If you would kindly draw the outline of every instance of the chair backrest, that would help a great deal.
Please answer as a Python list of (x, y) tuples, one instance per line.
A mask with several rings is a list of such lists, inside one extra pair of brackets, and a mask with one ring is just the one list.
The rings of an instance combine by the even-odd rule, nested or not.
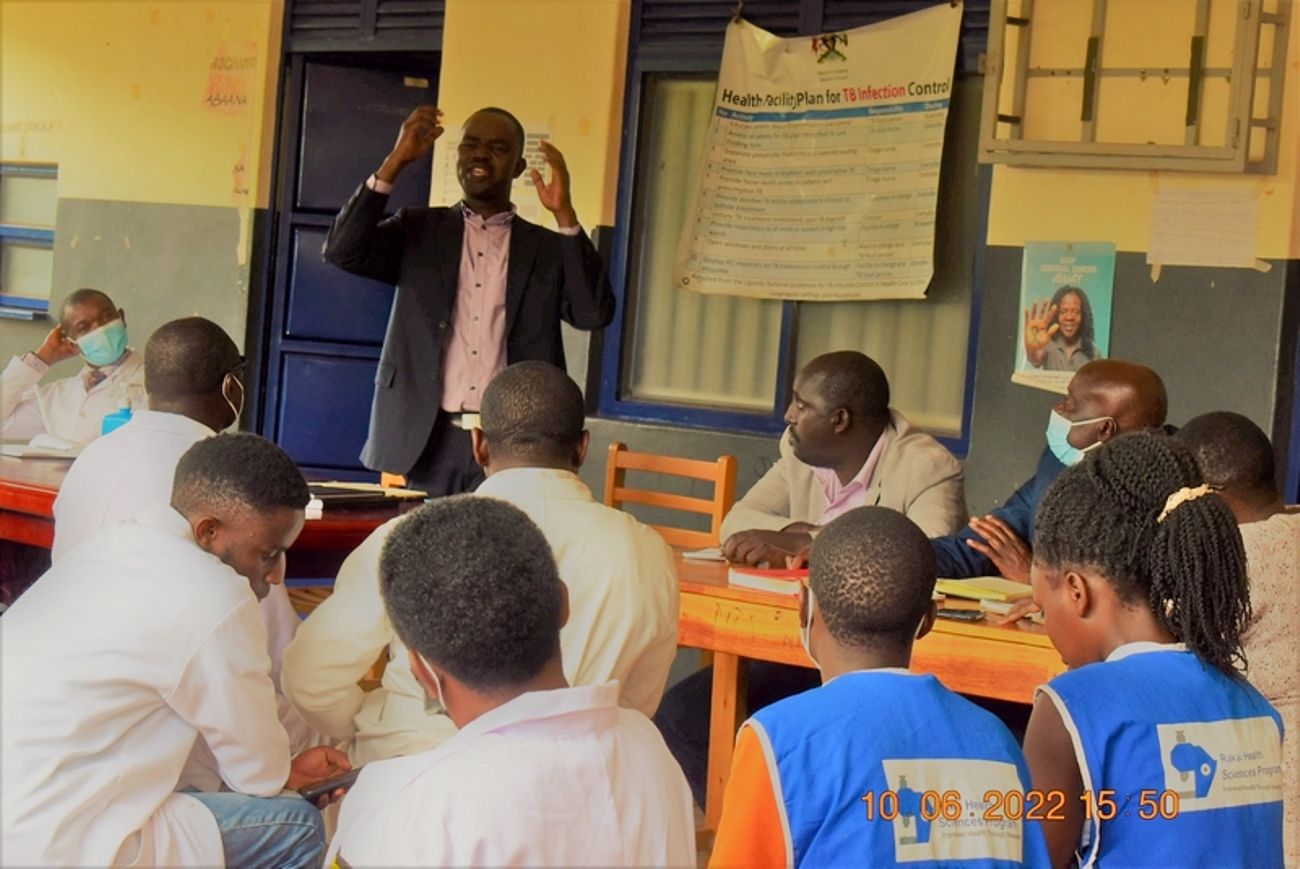
[[(647, 453), (630, 452), (623, 443), (614, 442), (609, 447), (604, 500), (606, 505), (621, 509), (628, 502), (706, 515), (711, 518), (711, 529), (707, 532), (657, 525), (653, 526), (672, 547), (704, 548), (719, 545), (721, 524), (734, 501), (737, 464), (734, 456), (726, 455), (713, 462)], [(712, 500), (707, 499), (625, 486), (625, 475), (628, 470), (654, 473), (712, 482), (714, 486)]]

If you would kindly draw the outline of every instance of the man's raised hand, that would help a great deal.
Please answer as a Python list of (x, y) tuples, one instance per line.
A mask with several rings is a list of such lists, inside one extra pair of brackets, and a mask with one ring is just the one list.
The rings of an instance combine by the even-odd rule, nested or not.
[(46, 337), (41, 347), (35, 351), (35, 355), (48, 366), (52, 366), (57, 363), (77, 356), (80, 352), (79, 346), (67, 337), (61, 326), (56, 326)]
[(570, 181), (568, 171), (562, 153), (547, 141), (540, 141), (539, 148), (550, 169), (551, 178), (549, 184), (544, 180), (540, 171), (533, 169), (530, 173), (541, 204), (554, 215), (560, 228), (577, 227), (578, 221), (570, 200)]
[(416, 108), (403, 123), (396, 143), (381, 167), (375, 174), (377, 179), (391, 185), (405, 166), (422, 158), (430, 152), (435, 142), (444, 130), (441, 121), (443, 113), (434, 106), (423, 105)]

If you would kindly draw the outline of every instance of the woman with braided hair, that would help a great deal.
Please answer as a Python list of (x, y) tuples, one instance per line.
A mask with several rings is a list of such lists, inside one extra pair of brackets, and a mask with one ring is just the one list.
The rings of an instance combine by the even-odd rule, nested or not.
[(1038, 690), (1024, 745), (1034, 784), (1048, 809), (1044, 828), (1054, 866), (1165, 867), (1199, 865), (1254, 867), (1282, 867), (1282, 819), (1281, 720), (1272, 706), (1236, 672), (1243, 659), (1240, 637), (1251, 617), (1244, 554), (1232, 511), (1204, 482), (1191, 453), (1161, 434), (1137, 433), (1116, 438), (1061, 475), (1043, 499), (1037, 515), (1032, 577), (1035, 603), (1044, 610), (1048, 635), (1071, 669)]

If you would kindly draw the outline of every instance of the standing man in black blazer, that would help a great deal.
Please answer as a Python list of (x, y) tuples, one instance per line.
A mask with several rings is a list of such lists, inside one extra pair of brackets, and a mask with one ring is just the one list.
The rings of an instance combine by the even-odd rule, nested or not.
[(560, 152), (545, 141), (540, 146), (552, 177), (548, 184), (536, 170), (531, 173), (541, 203), (556, 217), (559, 233), (518, 218), (511, 202), (511, 184), (525, 169), (523, 127), (513, 115), (499, 108), (484, 108), (467, 119), (458, 148), (457, 175), (465, 197), (455, 207), (405, 207), (388, 220), (382, 217), (394, 181), (405, 166), (426, 156), (443, 130), (439, 109), (421, 105), (403, 123), (397, 143), (380, 168), (356, 192), (336, 218), (324, 244), (324, 260), (349, 272), (397, 286), (377, 374), (368, 437), (360, 459), (370, 469), (405, 474), (410, 484), (435, 496), (473, 490), (485, 476), (474, 461), (469, 440), (482, 393), (491, 377), (511, 363), (536, 359), (565, 367), (560, 320), (584, 330), (603, 328), (613, 320), (615, 301), (601, 258), (578, 222), (570, 197), (568, 169)]

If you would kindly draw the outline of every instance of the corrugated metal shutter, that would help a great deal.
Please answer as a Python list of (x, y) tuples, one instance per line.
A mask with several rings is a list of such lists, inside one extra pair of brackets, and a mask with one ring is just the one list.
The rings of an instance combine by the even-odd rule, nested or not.
[[(824, 0), (824, 15), (821, 30), (826, 32), (846, 30), (905, 14), (935, 5), (934, 0)], [(975, 72), (978, 68), (978, 56), (987, 49), (990, 9), (990, 0), (966, 0), (962, 22), (962, 30), (957, 69), (964, 72)]]
[[(669, 57), (682, 53), (700, 54), (715, 53), (720, 57), (725, 27), (737, 8), (735, 0), (642, 0), (636, 6), (634, 21), (638, 57)], [(781, 37), (851, 29), (935, 5), (934, 0), (748, 0), (742, 9), (745, 19)], [(966, 0), (959, 67), (963, 71), (974, 71), (987, 43), (990, 0)]]
[(286, 25), (286, 50), (292, 52), (339, 51), (436, 51), (441, 49), (446, 1), (442, 0), (290, 0)]

